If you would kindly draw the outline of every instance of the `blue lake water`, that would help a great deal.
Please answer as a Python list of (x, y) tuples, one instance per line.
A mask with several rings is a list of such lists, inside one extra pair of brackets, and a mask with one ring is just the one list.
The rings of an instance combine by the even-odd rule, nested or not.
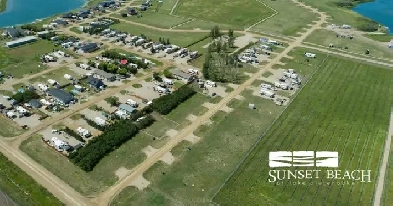
[(376, 21), (383, 25), (388, 27), (390, 28), (390, 32), (393, 32), (393, 0), (376, 0), (373, 2), (369, 2), (360, 4), (356, 7), (353, 10), (364, 16)]
[(50, 17), (60, 13), (64, 13), (81, 7), (85, 4), (86, 0), (8, 0), (6, 6), (6, 10), (0, 14), (0, 28), (8, 26), (30, 23), (36, 20)]

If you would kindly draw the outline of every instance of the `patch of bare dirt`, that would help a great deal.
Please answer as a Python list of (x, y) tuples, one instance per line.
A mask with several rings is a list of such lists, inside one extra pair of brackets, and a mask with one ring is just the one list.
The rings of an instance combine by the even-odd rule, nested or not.
[(167, 131), (166, 134), (167, 136), (172, 137), (176, 136), (178, 133), (178, 131), (173, 129), (171, 129)]
[(116, 176), (120, 179), (119, 180), (123, 179), (124, 178), (130, 174), (131, 172), (131, 170), (129, 170), (124, 167), (121, 167), (115, 171)]
[(146, 147), (142, 149), (142, 152), (146, 154), (147, 157), (150, 157), (151, 156), (159, 150), (155, 148), (149, 145), (149, 146)]
[(141, 175), (140, 175), (131, 182), (131, 186), (135, 186), (137, 189), (142, 191), (143, 190), (149, 186), (150, 184), (150, 182)]
[(198, 117), (198, 116), (191, 114), (189, 114), (186, 119), (192, 122), (195, 121)]
[(225, 112), (230, 113), (232, 110), (233, 112), (233, 109), (225, 105), (221, 107), (220, 110)]
[(160, 160), (169, 165), (170, 165), (174, 162), (175, 158), (172, 154), (171, 152), (168, 152), (164, 154), (160, 159)]
[(185, 138), (185, 140), (191, 142), (193, 144), (194, 144), (200, 141), (201, 138), (191, 133), (192, 134), (187, 135)]
[(202, 105), (205, 107), (209, 109), (213, 108), (213, 107), (216, 105), (208, 102), (206, 102)]

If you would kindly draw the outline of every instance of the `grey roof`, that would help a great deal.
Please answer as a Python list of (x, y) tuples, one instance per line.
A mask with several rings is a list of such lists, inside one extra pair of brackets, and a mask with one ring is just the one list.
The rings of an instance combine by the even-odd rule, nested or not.
[(130, 105), (126, 104), (121, 104), (119, 107), (120, 110), (124, 110), (131, 113), (135, 111), (136, 109)]
[(37, 37), (31, 36), (25, 36), (27, 37), (23, 37), (18, 39), (14, 41), (6, 42), (6, 45), (9, 46), (16, 44), (21, 43), (32, 41), (36, 41), (37, 39)]
[(116, 77), (115, 76), (114, 74), (108, 73), (102, 70), (98, 69), (97, 68), (94, 72), (94, 73), (103, 77), (107, 79), (112, 78)]
[(106, 85), (99, 79), (95, 78), (92, 76), (88, 76), (88, 80), (87, 78), (89, 84), (94, 87), (98, 89), (100, 87)]
[(87, 43), (87, 44), (81, 47), (80, 49), (84, 51), (85, 52), (92, 52), (97, 50), (98, 48), (98, 47), (97, 43)]
[(29, 101), (29, 103), (32, 107), (37, 108), (41, 107), (42, 106), (41, 102), (37, 99), (33, 99)]
[(187, 73), (182, 72), (181, 70), (175, 69), (171, 71), (173, 75), (175, 75), (185, 79), (189, 79), (193, 76)]
[(6, 31), (8, 34), (9, 35), (12, 37), (17, 37), (21, 35), (23, 35), (24, 31), (20, 29), (14, 28), (7, 28)]
[(68, 93), (63, 90), (59, 89), (49, 89), (47, 93), (58, 99), (64, 103), (67, 104), (69, 103), (74, 99), (72, 95)]

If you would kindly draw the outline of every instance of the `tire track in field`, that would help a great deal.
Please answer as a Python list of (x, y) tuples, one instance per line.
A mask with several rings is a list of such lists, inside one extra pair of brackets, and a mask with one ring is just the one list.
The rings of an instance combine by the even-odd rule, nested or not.
[[(339, 154), (343, 154), (342, 152), (346, 147), (347, 142), (348, 144), (348, 136), (350, 136), (353, 126), (353, 124), (352, 123), (348, 130), (347, 127), (343, 126), (343, 129), (334, 149), (332, 150), (335, 151), (336, 151), (338, 147), (338, 146), (342, 144), (341, 139), (346, 136), (342, 151), (340, 152), (339, 153)], [(352, 81), (348, 82), (347, 92), (350, 94), (352, 93), (354, 89), (356, 89), (353, 83), (353, 82), (357, 82), (354, 80), (357, 78), (351, 78), (351, 80)], [(348, 104), (346, 108), (350, 107), (349, 108), (350, 112), (348, 114), (342, 117), (351, 117), (354, 111), (355, 111), (355, 107), (353, 105), (349, 104)], [(323, 206), (329, 198), (331, 190), (331, 188), (333, 184), (329, 184), (328, 190), (326, 196), (325, 195)], [(357, 75), (355, 69), (352, 69), (352, 74), (351, 76), (353, 77)], [(349, 134), (345, 135), (346, 133), (343, 131), (348, 131), (346, 132)], [(353, 72), (354, 73), (356, 74), (353, 75)], [(343, 111), (347, 110), (349, 109), (346, 109)]]
[[(331, 121), (328, 121), (327, 125), (325, 128), (323, 124), (319, 126), (315, 133), (319, 132), (321, 129), (318, 128), (324, 127), (321, 137), (323, 137), (326, 132), (327, 131), (329, 126), (331, 123)], [(330, 100), (323, 105), (327, 106), (331, 106), (336, 101), (339, 96), (338, 94), (335, 98), (328, 99)], [(336, 93), (339, 93), (344, 90), (345, 87), (339, 87), (342, 85), (346, 83), (345, 79), (340, 79), (343, 81), (339, 81), (338, 87), (341, 89)], [(328, 94), (334, 91), (333, 87), (331, 87), (330, 90), (324, 90), (322, 91), (326, 94)], [(293, 192), (291, 197), (292, 199), (294, 195), (296, 191), (296, 190), (299, 185), (296, 185), (294, 192)], [(307, 146), (307, 151), (313, 141), (311, 140)], [(333, 73), (337, 71), (334, 69), (329, 70)], [(326, 107), (324, 111), (331, 109), (330, 107)], [(300, 198), (300, 203), (302, 200), (304, 195)], [(325, 117), (329, 114), (332, 114), (328, 112), (326, 112), (326, 116)], [(331, 76), (327, 77), (326, 78), (330, 80)], [(336, 74), (336, 76), (339, 76), (339, 74)], [(296, 167), (297, 170), (300, 167)], [(308, 188), (310, 184), (308, 184), (307, 187)], [(320, 140), (318, 143), (319, 146), (320, 142)], [(340, 70), (342, 72), (346, 72), (341, 70)], [(333, 118), (333, 116), (329, 116), (332, 118)], [(307, 188), (305, 192), (306, 194), (307, 190)], [(318, 138), (315, 138), (312, 140), (316, 139)], [(311, 182), (312, 180), (308, 181)], [(334, 67), (334, 65), (331, 66)], [(334, 87), (335, 88), (338, 86)], [(316, 149), (315, 147), (314, 150)], [(330, 82), (329, 80), (328, 82)], [(329, 83), (328, 85), (330, 85)], [(336, 109), (338, 109), (337, 107)]]
[[(355, 155), (354, 155), (357, 150), (359, 143), (359, 137), (362, 133), (364, 129), (365, 125), (365, 122), (363, 121), (362, 125), (356, 137), (356, 141), (354, 147), (353, 145), (352, 154), (348, 162), (348, 165), (346, 166), (346, 170), (348, 170), (351, 168)], [(342, 190), (344, 186), (344, 184), (342, 184), (339, 190), (336, 200), (335, 204), (336, 206), (339, 200), (342, 195)], [(364, 108), (366, 104), (358, 104), (354, 107), (356, 108), (357, 105), (361, 105), (361, 109), (356, 111), (364, 111)], [(360, 121), (364, 120), (367, 116), (370, 111), (371, 110), (367, 110), (367, 112), (365, 112), (364, 116)], [(367, 95), (367, 92), (364, 92), (363, 95), (362, 102), (366, 99)], [(369, 101), (366, 107), (366, 109), (370, 106), (371, 102), (372, 101)], [(368, 76), (369, 75), (371, 71), (369, 70), (367, 70), (366, 76)], [(368, 82), (372, 80), (371, 78), (367, 78), (366, 81)], [(356, 118), (353, 122), (353, 124), (356, 123), (357, 118), (358, 117), (354, 117)], [(352, 188), (351, 190), (350, 188), (349, 195), (350, 196)], [(359, 70), (359, 68), (356, 68), (356, 70)], [(369, 85), (373, 85), (371, 84), (366, 84)], [(377, 94), (379, 93), (375, 93), (373, 94)], [(361, 91), (361, 88), (357, 88), (360, 89)], [(347, 137), (350, 138), (351, 136)], [(344, 148), (345, 150), (347, 149), (345, 148)], [(349, 196), (348, 199), (349, 201)]]

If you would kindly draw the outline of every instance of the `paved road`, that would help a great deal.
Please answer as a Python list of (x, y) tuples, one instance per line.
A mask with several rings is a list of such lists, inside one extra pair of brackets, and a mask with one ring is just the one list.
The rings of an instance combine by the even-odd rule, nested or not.
[(393, 131), (393, 110), (390, 118), (390, 122), (388, 134), (386, 139), (384, 151), (383, 156), (382, 163), (379, 169), (379, 175), (374, 198), (374, 206), (379, 206), (381, 205), (381, 201), (384, 189), (385, 180), (386, 174), (387, 169), (387, 167), (389, 163), (389, 159), (391, 152), (390, 153)]
[(17, 204), (5, 193), (0, 190), (0, 205), (3, 206), (17, 206)]

